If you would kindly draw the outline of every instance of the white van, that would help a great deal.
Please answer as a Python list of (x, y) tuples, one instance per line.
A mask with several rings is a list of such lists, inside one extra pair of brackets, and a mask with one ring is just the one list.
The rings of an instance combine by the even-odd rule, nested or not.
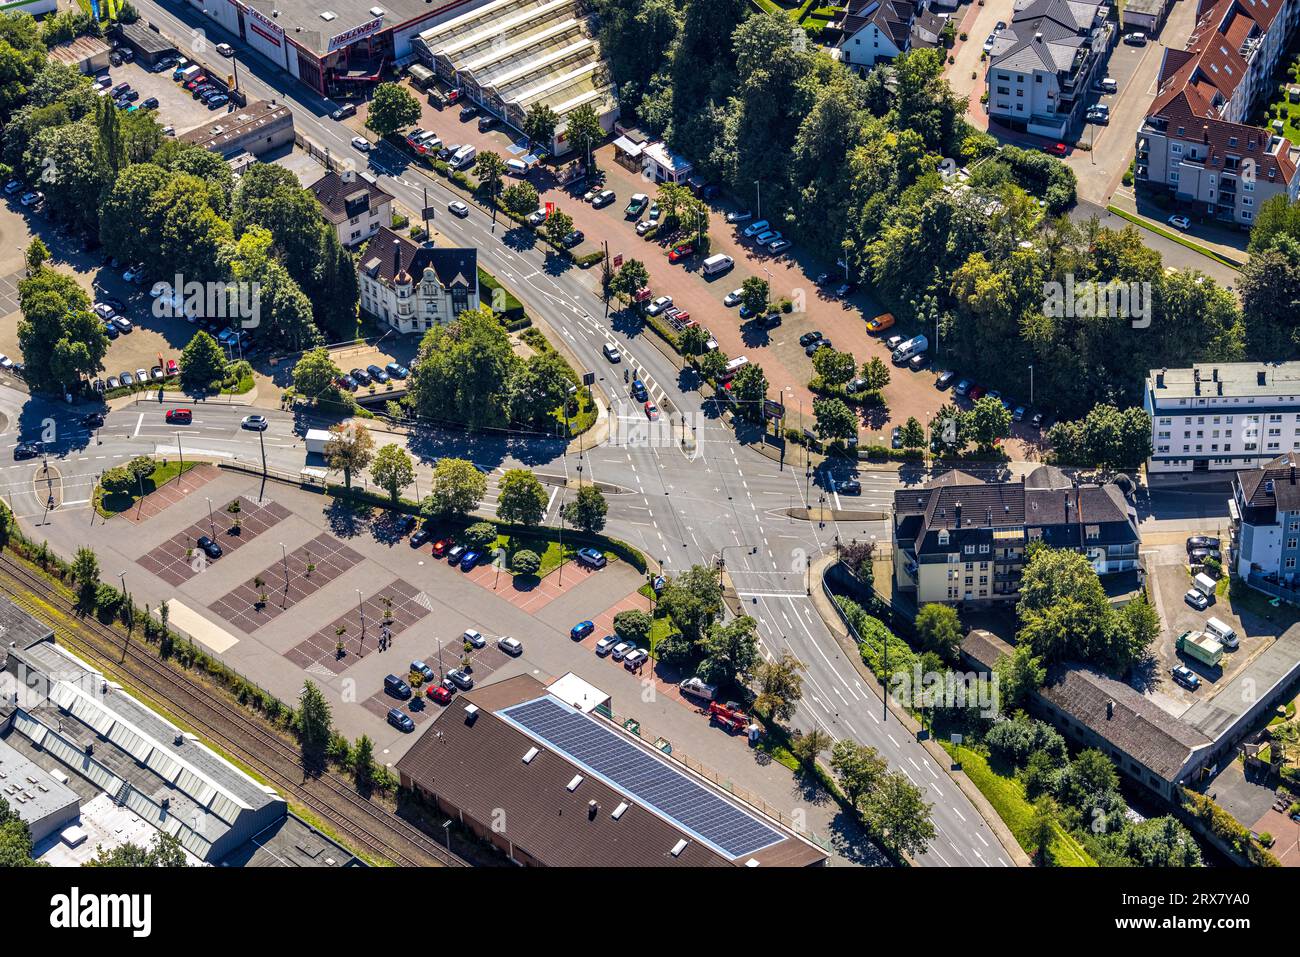
[(512, 158), (506, 161), (507, 174), (519, 177), (526, 177), (529, 170), (529, 166), (521, 160)]
[(1215, 600), (1216, 582), (1214, 579), (1202, 572), (1197, 574), (1193, 578), (1193, 587), (1207, 597), (1212, 604)]
[(741, 369), (749, 364), (749, 360), (744, 355), (730, 360), (726, 365), (720, 381), (726, 382), (731, 380), (736, 374)]
[(1204, 631), (1210, 635), (1228, 649), (1235, 650), (1239, 647), (1238, 637), (1231, 627), (1217, 618), (1210, 617), (1205, 624)]
[(715, 254), (705, 259), (702, 266), (703, 275), (710, 276), (718, 274), (730, 269), (734, 266), (734, 260), (729, 256), (722, 254)]
[(919, 335), (904, 342), (897, 347), (891, 357), (893, 362), (900, 365), (905, 363), (913, 357), (925, 352), (928, 348), (928, 340), (926, 336)]
[(449, 164), (454, 170), (462, 170), (467, 168), (473, 164), (476, 158), (476, 148), (472, 145), (467, 144), (460, 147), (450, 159)]

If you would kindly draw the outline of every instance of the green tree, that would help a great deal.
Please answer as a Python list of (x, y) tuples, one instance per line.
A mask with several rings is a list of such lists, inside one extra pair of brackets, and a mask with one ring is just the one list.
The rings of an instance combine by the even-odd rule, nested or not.
[(378, 485), (388, 491), (394, 507), (398, 503), (400, 491), (414, 482), (415, 474), (412, 459), (402, 447), (395, 444), (388, 444), (381, 447), (374, 456), (370, 469), (371, 478)]
[(814, 352), (812, 360), (813, 368), (825, 387), (832, 389), (839, 389), (848, 383), (854, 376), (857, 366), (854, 356), (850, 353), (837, 351), (831, 348), (820, 348)]
[(921, 607), (917, 615), (915, 623), (918, 638), (923, 649), (934, 652), (945, 660), (950, 662), (956, 659), (963, 636), (960, 621), (955, 610), (947, 605), (930, 603)]
[(569, 396), (570, 389), (576, 386), (575, 378), (569, 365), (557, 351), (549, 349), (529, 356), (527, 360), (515, 364), (507, 387), (507, 404), (510, 421), (518, 425), (547, 430), (555, 425), (557, 413), (562, 413), (563, 404)]
[(87, 867), (118, 868), (181, 868), (190, 866), (182, 846), (175, 836), (157, 832), (148, 848), (129, 842), (110, 848), (99, 847), (95, 858), (87, 863)]
[(469, 460), (447, 457), (439, 459), (434, 467), (431, 493), (422, 503), (422, 513), (431, 518), (453, 519), (463, 517), (476, 509), (486, 491), (487, 479)]
[(381, 83), (376, 87), (370, 103), (365, 123), (366, 127), (382, 138), (390, 135), (407, 126), (414, 124), (420, 119), (421, 111), (420, 104), (406, 89), (395, 83)]
[(332, 714), (330, 705), (318, 686), (308, 679), (304, 684), (299, 696), (297, 730), (304, 760), (311, 764), (318, 762), (332, 734)]
[(511, 558), (511, 568), (516, 575), (533, 576), (540, 570), (541, 560), (537, 553), (528, 549), (519, 549)]
[(890, 771), (883, 774), (867, 797), (864, 815), (870, 827), (878, 833), (883, 843), (897, 852), (919, 854), (926, 850), (936, 834), (936, 829), (930, 817), (933, 805), (923, 799), (923, 792), (909, 781), (903, 773)]
[(1044, 684), (1046, 672), (1041, 660), (1028, 645), (1018, 645), (1011, 654), (1005, 655), (994, 664), (994, 672), (998, 679), (999, 709), (1003, 715), (1010, 715), (1028, 705), (1030, 695)]
[[(753, 679), (756, 690), (755, 707), (775, 721), (787, 722), (793, 717), (798, 703), (802, 697), (804, 664), (786, 649), (780, 657), (769, 661), (760, 659), (753, 667)], [(823, 750), (830, 746), (830, 738), (825, 738), (826, 743), (817, 750)]]
[(502, 522), (532, 526), (539, 525), (545, 516), (549, 498), (537, 477), (528, 469), (517, 468), (506, 471), (500, 480), (497, 507), (497, 516)]
[(492, 522), (480, 521), (470, 525), (465, 529), (463, 536), (465, 543), (469, 548), (479, 551), (485, 550), (495, 542), (498, 536), (497, 528)]
[(509, 395), (519, 361), (513, 351), (508, 332), (489, 308), (463, 311), (452, 324), (436, 326), (424, 334), (408, 383), (412, 408), (418, 417), (432, 421), (454, 422), (474, 428), (506, 426), (509, 420)]
[(353, 753), (353, 764), (354, 778), (359, 789), (366, 791), (373, 782), (374, 766), (374, 745), (370, 738), (363, 734), (357, 743)]
[(915, 417), (909, 417), (902, 428), (901, 436), (903, 447), (909, 449), (915, 449), (924, 448), (926, 441), (925, 429)]
[(833, 745), (833, 740), (830, 735), (815, 727), (805, 732), (796, 732), (791, 740), (790, 751), (804, 768), (811, 768), (820, 754), (830, 749)]
[(182, 384), (187, 390), (202, 393), (218, 387), (225, 373), (226, 363), (225, 353), (215, 339), (205, 331), (199, 330), (191, 338), (182, 351), (179, 363)]
[(732, 380), (730, 392), (731, 398), (739, 407), (741, 417), (752, 422), (762, 422), (765, 412), (764, 401), (767, 395), (769, 384), (762, 367), (755, 363), (749, 363), (738, 370)]
[(577, 154), (585, 159), (589, 167), (591, 164), (591, 150), (604, 138), (605, 133), (595, 109), (589, 104), (583, 104), (566, 115), (564, 120), (565, 126), (565, 137)]
[(998, 399), (983, 395), (966, 414), (967, 425), (970, 437), (981, 449), (987, 450), (992, 448), (997, 441), (1010, 435), (1011, 414)]
[(78, 603), (83, 611), (91, 611), (94, 607), (96, 593), (99, 585), (100, 567), (98, 559), (93, 550), (84, 546), (77, 549), (72, 566), (72, 573), (77, 585)]
[(715, 349), (702, 354), (698, 362), (698, 368), (701, 375), (706, 380), (717, 384), (725, 373), (729, 359), (726, 354), (719, 349)]
[(572, 218), (558, 209), (553, 210), (543, 225), (543, 230), (550, 241), (558, 244), (573, 231), (574, 223)]
[(318, 347), (303, 354), (294, 367), (292, 374), (294, 390), (308, 399), (332, 398), (338, 395), (337, 381), (343, 373), (332, 359), (327, 349)]
[(861, 377), (866, 381), (866, 390), (878, 392), (884, 389), (890, 380), (890, 370), (887, 364), (878, 356), (874, 356), (861, 366)]
[(604, 528), (608, 506), (603, 493), (594, 485), (584, 485), (578, 491), (574, 499), (565, 504), (563, 512), (565, 521), (570, 525), (588, 533), (599, 532)]
[(813, 408), (815, 419), (815, 432), (822, 440), (845, 440), (856, 437), (858, 428), (858, 416), (843, 400), (836, 397), (814, 399)]
[(530, 149), (534, 144), (540, 144), (545, 150), (550, 150), (559, 119), (554, 110), (544, 103), (538, 102), (533, 104), (528, 108), (523, 125), (523, 131), (529, 140)]
[(18, 340), (26, 365), (25, 379), (35, 391), (66, 392), (83, 377), (89, 377), (101, 370), (108, 343), (101, 321), (89, 311), (89, 301), (73, 277), (51, 269), (42, 269), (18, 283), (19, 301), (22, 317), (18, 324)]
[(760, 660), (756, 620), (748, 616), (741, 615), (725, 623), (716, 621), (709, 627), (699, 645), (704, 655), (699, 673), (708, 681), (718, 684), (728, 684), (737, 683), (750, 674)]
[(501, 192), (503, 178), (506, 172), (505, 161), (496, 153), (492, 151), (485, 151), (478, 154), (476, 165), (476, 172), (479, 182), (480, 190), (487, 198), (493, 209), (493, 222), (495, 222), (497, 200)]
[(615, 615), (613, 622), (614, 631), (619, 637), (632, 642), (638, 647), (649, 648), (651, 633), (653, 623), (650, 615), (645, 611), (638, 609), (628, 609)]
[(609, 286), (610, 292), (621, 301), (628, 305), (634, 304), (637, 292), (648, 286), (650, 281), (649, 273), (644, 263), (639, 260), (634, 258), (625, 260), (618, 270), (611, 279)]
[(741, 303), (750, 312), (757, 315), (766, 312), (770, 298), (770, 289), (768, 281), (762, 278), (752, 276), (745, 279), (742, 285), (742, 294)]
[(671, 618), (681, 632), (692, 642), (698, 641), (722, 613), (722, 592), (717, 576), (712, 568), (701, 565), (693, 565), (690, 569), (668, 579), (659, 601), (659, 608)]
[(350, 492), (353, 473), (366, 470), (374, 456), (374, 440), (368, 428), (359, 422), (351, 425), (340, 423), (330, 427), (330, 438), (325, 445), (324, 456), (330, 471), (343, 471), (346, 489)]
[(27, 274), (33, 274), (40, 270), (45, 263), (50, 259), (50, 251), (40, 236), (36, 236), (31, 240), (26, 248), (24, 256)]
[(502, 204), (507, 211), (517, 216), (527, 216), (538, 209), (540, 201), (537, 190), (529, 182), (514, 182), (503, 190), (502, 197)]
[(1052, 863), (1051, 845), (1055, 838), (1057, 827), (1058, 808), (1050, 796), (1043, 796), (1034, 802), (1026, 840), (1034, 850), (1035, 858), (1040, 866), (1046, 866)]
[(874, 748), (849, 739), (842, 739), (834, 744), (831, 754), (831, 767), (846, 798), (853, 807), (860, 809), (863, 798), (876, 789), (887, 769), (887, 764)]

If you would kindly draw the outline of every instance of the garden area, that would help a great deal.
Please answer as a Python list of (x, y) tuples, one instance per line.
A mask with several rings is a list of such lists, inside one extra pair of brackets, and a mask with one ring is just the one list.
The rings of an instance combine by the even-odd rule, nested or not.
[(1300, 142), (1300, 92), (1293, 95), (1290, 91), (1293, 87), (1300, 91), (1300, 42), (1293, 40), (1286, 54), (1279, 59), (1279, 65), (1275, 75), (1276, 88), (1273, 97), (1256, 117), (1258, 125), (1266, 127), (1272, 132), (1278, 132), (1271, 124), (1280, 120), (1283, 125), (1279, 135), (1287, 137), (1293, 143)]
[(109, 518), (129, 510), (140, 500), (196, 466), (194, 462), (165, 461), (158, 463), (147, 457), (142, 456), (133, 459), (127, 464), (110, 469), (103, 474), (100, 485), (96, 488), (94, 508), (102, 517)]

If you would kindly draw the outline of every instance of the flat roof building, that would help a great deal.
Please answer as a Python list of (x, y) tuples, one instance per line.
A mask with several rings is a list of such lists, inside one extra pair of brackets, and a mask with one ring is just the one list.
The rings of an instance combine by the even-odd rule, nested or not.
[(0, 796), (28, 827), (34, 844), (43, 841), (51, 834), (61, 830), (79, 816), (80, 797), (65, 784), (0, 739)]
[(396, 765), (403, 786), (412, 788), (518, 864), (536, 866), (634, 867), (639, 866), (814, 866), (824, 864), (827, 856), (820, 848), (722, 790), (607, 719), (569, 705), (531, 675), (519, 675), (458, 695)]
[(181, 134), (179, 140), (199, 146), (227, 158), (246, 152), (258, 157), (294, 142), (294, 125), (292, 111), (287, 106), (258, 99), (232, 113), (223, 113), (210, 122)]

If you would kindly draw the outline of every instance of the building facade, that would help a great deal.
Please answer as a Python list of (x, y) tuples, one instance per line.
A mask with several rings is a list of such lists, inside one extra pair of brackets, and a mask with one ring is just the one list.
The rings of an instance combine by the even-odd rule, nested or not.
[(351, 170), (329, 171), (309, 187), (320, 205), (322, 216), (331, 224), (343, 246), (353, 247), (367, 240), (382, 227), (386, 228), (392, 225), (392, 196), (379, 186), (376, 179), (368, 173)]
[(1278, 363), (1202, 363), (1189, 368), (1151, 370), (1144, 385), (1144, 407), (1152, 419), (1152, 455), (1147, 464), (1150, 473), (1233, 471), (1265, 464), (1287, 452), (1300, 450), (1300, 362)]
[(1300, 478), (1297, 467), (1300, 463), (1300, 453), (1288, 452), (1260, 468), (1236, 472), (1229, 506), (1231, 521), (1230, 559), (1232, 569), (1238, 577), (1262, 590), (1296, 601), (1300, 599)]
[(472, 248), (442, 248), (429, 243), (417, 245), (399, 236), (388, 227), (380, 227), (360, 257), (358, 271), (362, 310), (385, 323), (397, 332), (422, 334), (435, 326), (450, 323), (463, 311), (477, 309), (480, 304), (476, 250)]
[(895, 492), (893, 534), (896, 589), (914, 596), (917, 605), (932, 603), (979, 605), (1012, 602), (1018, 598), (1028, 547), (1035, 541), (1056, 548), (1069, 548), (1084, 554), (1100, 577), (1136, 570), (1139, 540), (1134, 512), (1116, 486), (1072, 485), (1056, 470), (1044, 466), (1019, 482), (990, 483), (960, 471), (951, 471), (929, 486)]
[(892, 61), (908, 50), (936, 47), (947, 20), (947, 15), (926, 11), (924, 0), (914, 3), (903, 0), (850, 0), (839, 23), (841, 38), (836, 47), (841, 62), (863, 76), (878, 63)]
[(1185, 50), (1165, 49), (1157, 82), (1157, 93), (1137, 133), (1135, 176), (1137, 183), (1169, 192), (1204, 217), (1249, 228), (1264, 201), (1282, 193), (1294, 202), (1300, 189), (1300, 178), (1296, 174), (1300, 151), (1277, 131), (1257, 128), (1246, 123), (1261, 95), (1270, 89), (1272, 75), (1300, 16), (1298, 0), (1201, 0), (1195, 28)]
[(986, 72), (988, 92), (987, 110), (990, 120), (1037, 135), (1064, 139), (1080, 127), (1091, 84), (1104, 74), (1104, 64), (1116, 38), (1116, 25), (1109, 19), (1110, 3), (1072, 0), (1034, 0), (1015, 11), (1008, 27), (996, 33)]

